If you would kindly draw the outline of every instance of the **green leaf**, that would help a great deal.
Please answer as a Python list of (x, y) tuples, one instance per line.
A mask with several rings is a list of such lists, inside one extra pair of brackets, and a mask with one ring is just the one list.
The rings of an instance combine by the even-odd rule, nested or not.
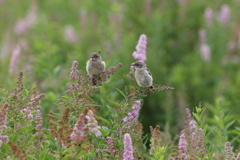
[(222, 120), (223, 119), (221, 119), (217, 116), (215, 116), (216, 121), (217, 121), (220, 128), (223, 129), (224, 129), (224, 124)]
[(87, 106), (100, 106), (102, 105), (92, 104), (84, 104)]
[(30, 125), (29, 125), (30, 126), (25, 126), (20, 128), (17, 132), (18, 133), (30, 134), (28, 133), (34, 129), (34, 127)]
[(124, 97), (126, 100), (126, 95), (120, 90), (117, 88), (116, 88)]
[(240, 131), (240, 127), (235, 126), (235, 129), (239, 131)]
[(49, 140), (48, 142), (55, 147), (57, 147), (56, 144), (56, 143), (55, 139), (51, 136), (47, 134), (44, 134), (43, 137)]
[(195, 107), (196, 111), (196, 113), (201, 113), (202, 109), (203, 108), (197, 107)]
[(93, 116), (95, 117), (103, 121), (104, 122), (108, 124), (106, 125), (110, 125), (110, 122), (104, 118), (99, 116), (95, 116), (97, 115)]
[(103, 129), (98, 129), (102, 134), (103, 137), (106, 137), (107, 136), (107, 132)]
[(16, 142), (18, 138), (18, 134), (13, 134), (15, 135), (10, 135), (9, 138), (13, 143), (17, 143)]
[(74, 154), (71, 153), (66, 155), (60, 160), (68, 160), (66, 159), (73, 155)]
[(106, 105), (106, 106), (113, 116), (115, 113), (116, 112), (112, 109), (113, 108), (108, 105)]
[(24, 90), (27, 96), (29, 93), (30, 92), (26, 89), (24, 89)]
[(107, 100), (116, 106), (120, 108), (121, 108), (121, 104), (118, 103), (113, 101)]
[(226, 131), (236, 120), (232, 120), (232, 121), (228, 123), (225, 127)]
[(197, 113), (193, 113), (193, 115), (199, 124), (200, 124), (201, 120), (201, 119)]

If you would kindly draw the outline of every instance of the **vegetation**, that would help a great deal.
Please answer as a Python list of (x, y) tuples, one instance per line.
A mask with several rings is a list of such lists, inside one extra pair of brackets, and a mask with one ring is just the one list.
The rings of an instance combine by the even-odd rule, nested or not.
[[(240, 106), (240, 62), (240, 23), (238, 18), (240, 2), (232, 0), (226, 2), (222, 0), (206, 1), (169, 0), (113, 1), (98, 1), (54, 0), (50, 1), (30, 0), (15, 1), (11, 0), (0, 0), (0, 79), (0, 159), (131, 159), (233, 159), (240, 159), (238, 151), (240, 147)], [(154, 82), (153, 89), (148, 92), (146, 88), (140, 89), (135, 80), (131, 64), (140, 59), (135, 53), (140, 53), (138, 41), (142, 35), (146, 36), (145, 57), (144, 61), (152, 74)], [(106, 68), (97, 86), (93, 86), (86, 72), (86, 63), (92, 53), (101, 51), (101, 57), (106, 63)]]

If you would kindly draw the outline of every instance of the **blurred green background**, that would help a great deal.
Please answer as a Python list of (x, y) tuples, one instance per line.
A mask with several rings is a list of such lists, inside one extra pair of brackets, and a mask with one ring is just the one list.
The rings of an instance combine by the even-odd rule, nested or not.
[(101, 50), (103, 58), (106, 62), (108, 68), (119, 63), (124, 64), (103, 87), (101, 100), (94, 97), (103, 108), (107, 100), (122, 100), (123, 98), (114, 87), (123, 91), (126, 85), (138, 85), (126, 76), (130, 70), (130, 64), (135, 61), (132, 56), (141, 34), (145, 34), (147, 38), (147, 59), (146, 64), (153, 74), (154, 84), (167, 85), (176, 88), (174, 90), (152, 94), (145, 98), (141, 111), (140, 120), (143, 124), (145, 133), (149, 132), (149, 126), (160, 125), (162, 130), (167, 127), (172, 134), (179, 134), (183, 128), (185, 117), (185, 108), (193, 109), (201, 102), (202, 106), (207, 108), (207, 122), (211, 125), (217, 122), (216, 114), (223, 119), (225, 123), (235, 120), (229, 129), (230, 137), (225, 137), (226, 140), (236, 138), (240, 131), (234, 130), (240, 123), (240, 17), (240, 0), (214, 0), (210, 1), (184, 0), (106, 0), (102, 1), (98, 0), (89, 1), (85, 0), (23, 0), (19, 1), (13, 0), (0, 0), (0, 86), (6, 89), (11, 93), (15, 85), (19, 71), (24, 71), (24, 84), (29, 87), (36, 82), (39, 94), (43, 92), (47, 95), (42, 102), (42, 109), (45, 114), (57, 107), (55, 104), (61, 96), (65, 94), (69, 80), (69, 75), (73, 59), (79, 61), (79, 69), (86, 73), (85, 65), (91, 53)]

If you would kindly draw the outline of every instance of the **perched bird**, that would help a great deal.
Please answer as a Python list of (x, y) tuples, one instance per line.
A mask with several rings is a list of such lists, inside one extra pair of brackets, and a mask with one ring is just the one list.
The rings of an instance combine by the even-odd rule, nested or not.
[(146, 66), (146, 64), (142, 62), (139, 61), (134, 63), (130, 66), (134, 66), (135, 68), (135, 78), (137, 82), (140, 87), (148, 87), (148, 92), (150, 88), (154, 88), (152, 87), (153, 81), (153, 80), (152, 76), (150, 72)]
[(94, 53), (90, 56), (92, 57), (87, 61), (86, 68), (87, 72), (92, 79), (93, 84), (96, 85), (98, 80), (100, 80), (100, 76), (105, 69), (106, 65), (104, 61), (102, 61), (100, 54), (102, 52), (98, 51), (98, 53)]

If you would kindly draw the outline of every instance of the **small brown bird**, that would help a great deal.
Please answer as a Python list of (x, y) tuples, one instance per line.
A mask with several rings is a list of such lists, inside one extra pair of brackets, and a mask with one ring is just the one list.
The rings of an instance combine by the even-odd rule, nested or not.
[(139, 61), (134, 63), (130, 66), (134, 66), (135, 68), (135, 78), (137, 82), (140, 87), (148, 87), (148, 91), (150, 88), (154, 88), (152, 87), (153, 81), (152, 75), (146, 66), (146, 64), (142, 62)]
[(100, 54), (102, 52), (98, 51), (98, 53), (94, 53), (92, 54), (90, 59), (87, 61), (86, 68), (87, 72), (92, 79), (93, 84), (95, 85), (97, 84), (97, 80), (100, 80), (100, 76), (105, 69), (106, 65), (104, 61), (102, 61)]

